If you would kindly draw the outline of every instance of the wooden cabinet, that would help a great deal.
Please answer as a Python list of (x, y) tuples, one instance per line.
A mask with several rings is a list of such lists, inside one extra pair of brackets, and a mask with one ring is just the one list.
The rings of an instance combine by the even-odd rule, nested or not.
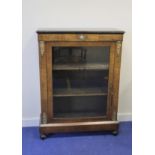
[(121, 53), (121, 49), (124, 31), (99, 30), (93, 31), (67, 31), (45, 30), (39, 30), (38, 33), (39, 48), (40, 70), (41, 99), (40, 132), (41, 138), (45, 138), (49, 134), (58, 132), (91, 131), (111, 131), (116, 134), (118, 131), (117, 110), (118, 106), (119, 79), (120, 75)]

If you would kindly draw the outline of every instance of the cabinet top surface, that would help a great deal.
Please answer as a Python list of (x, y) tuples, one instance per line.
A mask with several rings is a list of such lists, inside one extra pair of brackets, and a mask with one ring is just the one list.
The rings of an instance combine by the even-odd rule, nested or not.
[(36, 31), (38, 34), (82, 34), (80, 33), (85, 34), (124, 34), (125, 32), (121, 30), (115, 29), (104, 29), (106, 28), (102, 29), (96, 29), (98, 28), (94, 29), (71, 29), (68, 28), (64, 29), (40, 29)]

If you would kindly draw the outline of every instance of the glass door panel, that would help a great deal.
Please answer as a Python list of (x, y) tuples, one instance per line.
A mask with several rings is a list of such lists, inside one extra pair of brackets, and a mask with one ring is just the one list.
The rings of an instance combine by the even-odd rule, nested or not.
[(108, 85), (109, 67), (110, 47), (106, 46), (96, 47), (87, 47), (89, 46), (81, 47), (63, 47), (52, 47), (52, 52), (53, 74), (53, 113), (55, 118), (70, 118), (91, 117), (106, 116), (107, 110), (107, 105)]

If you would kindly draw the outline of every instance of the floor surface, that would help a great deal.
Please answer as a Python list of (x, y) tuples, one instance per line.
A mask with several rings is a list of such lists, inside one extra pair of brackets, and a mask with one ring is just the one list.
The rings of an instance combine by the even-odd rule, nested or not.
[(23, 154), (21, 155), (131, 155), (132, 153), (132, 123), (130, 122), (122, 122), (121, 124), (120, 122), (119, 134), (116, 136), (102, 132), (80, 133), (59, 134), (55, 134), (51, 136), (44, 140), (39, 139), (39, 131), (37, 127), (25, 127), (24, 126), (22, 135), (23, 137), (23, 143), (22, 141), (23, 149)]

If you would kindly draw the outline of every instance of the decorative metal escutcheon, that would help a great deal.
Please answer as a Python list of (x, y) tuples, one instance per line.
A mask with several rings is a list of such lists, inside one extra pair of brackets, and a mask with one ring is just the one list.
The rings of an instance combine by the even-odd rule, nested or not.
[(85, 36), (81, 34), (79, 37), (80, 40), (85, 40)]

